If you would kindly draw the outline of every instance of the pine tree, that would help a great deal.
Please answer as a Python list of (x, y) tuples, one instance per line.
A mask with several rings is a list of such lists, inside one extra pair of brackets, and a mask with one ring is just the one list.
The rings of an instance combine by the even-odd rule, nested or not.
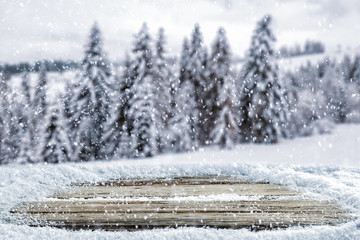
[(131, 107), (129, 111), (133, 124), (133, 128), (131, 132), (131, 151), (134, 157), (149, 157), (153, 156), (157, 154), (157, 137), (155, 117), (154, 110), (154, 93), (153, 80), (151, 75), (148, 75), (139, 81), (139, 84), (134, 85), (134, 97), (131, 102)]
[(132, 147), (131, 141), (131, 137), (127, 128), (128, 125), (126, 124), (121, 125), (123, 126), (121, 130), (120, 128), (120, 132), (118, 144), (116, 147), (116, 152), (113, 154), (117, 157), (123, 157), (127, 158), (133, 156), (133, 154), (131, 151), (131, 145)]
[[(225, 118), (235, 120), (233, 114), (235, 109), (234, 105), (236, 101), (233, 95), (233, 90), (230, 86), (234, 84), (234, 77), (231, 68), (231, 51), (223, 28), (219, 28), (218, 32), (211, 51), (209, 67), (210, 74), (209, 75), (209, 84), (208, 82), (206, 97), (209, 122), (207, 129), (221, 129), (223, 134), (227, 134), (235, 135), (222, 129), (229, 127), (236, 130), (231, 121), (227, 120), (229, 124), (225, 124)], [(212, 130), (211, 135), (218, 139), (214, 141), (223, 145), (227, 145), (224, 141), (220, 142), (218, 134), (221, 133), (216, 133)], [(224, 137), (228, 139), (228, 136)], [(236, 138), (234, 136), (230, 138)]]
[(334, 62), (332, 62), (326, 70), (323, 78), (324, 84), (323, 92), (325, 96), (327, 101), (326, 110), (327, 115), (334, 121), (340, 123), (345, 121), (348, 110), (348, 106), (346, 92), (346, 85), (344, 77), (339, 65)]
[(65, 85), (65, 91), (63, 95), (61, 96), (62, 102), (62, 110), (61, 112), (64, 123), (63, 122), (65, 133), (66, 131), (67, 142), (69, 142), (69, 154), (68, 152), (69, 161), (78, 161), (77, 157), (74, 153), (76, 152), (78, 144), (76, 141), (77, 133), (75, 130), (77, 129), (77, 124), (74, 120), (75, 113), (74, 112), (76, 109), (73, 108), (73, 104), (72, 102), (74, 94), (73, 84), (69, 83)]
[(318, 69), (309, 62), (304, 66), (301, 66), (299, 70), (296, 72), (295, 77), (293, 84), (296, 87), (302, 90), (304, 89), (308, 89), (314, 92), (322, 91), (321, 90), (323, 85), (320, 78), (319, 79)]
[(353, 68), (351, 72), (351, 76), (352, 82), (356, 83), (360, 88), (360, 56), (356, 56), (354, 61)]
[(187, 38), (184, 38), (179, 64), (179, 74), (178, 81), (174, 81), (173, 91), (172, 116), (169, 122), (170, 136), (170, 143), (172, 150), (177, 152), (188, 151), (192, 150), (193, 146), (199, 144), (194, 144), (194, 141), (196, 141), (195, 131), (197, 120), (194, 122), (192, 121), (198, 118), (198, 114), (193, 115), (197, 109), (196, 110), (196, 105), (193, 86), (189, 81), (190, 77), (191, 71), (187, 66), (189, 57), (190, 50), (190, 46)]
[(104, 131), (105, 125), (109, 117), (110, 98), (109, 97), (109, 85), (108, 80), (111, 75), (110, 66), (103, 51), (101, 33), (97, 24), (95, 23), (91, 30), (89, 41), (85, 53), (85, 57), (82, 62), (80, 75), (78, 81), (73, 87), (74, 93), (70, 101), (70, 105), (71, 121), (70, 126), (71, 130), (74, 134), (73, 140), (75, 143), (73, 157), (79, 161), (85, 161), (101, 159), (103, 156), (103, 150), (106, 149), (106, 143), (103, 142)]
[(30, 106), (32, 101), (31, 96), (30, 88), (31, 90), (30, 83), (30, 78), (28, 72), (25, 72), (22, 78), (21, 86), (22, 92), (22, 94), (24, 97), (26, 104)]
[(289, 120), (289, 136), (291, 137), (312, 135), (316, 131), (321, 119), (325, 117), (326, 102), (323, 89), (324, 87), (324, 79), (320, 78), (319, 69), (314, 65), (307, 61), (307, 64), (300, 67), (299, 71), (287, 73), (283, 79), (287, 80), (286, 89), (286, 98), (289, 104), (290, 113)]
[[(188, 73), (188, 79), (192, 85), (192, 88), (195, 93), (194, 95), (195, 99), (197, 112), (198, 116), (196, 117), (197, 125), (195, 130), (196, 138), (199, 140), (195, 142), (197, 143), (204, 144), (204, 140), (206, 139), (206, 134), (201, 131), (204, 129), (204, 117), (206, 114), (207, 109), (203, 98), (206, 87), (206, 84), (203, 73), (204, 72), (203, 63), (204, 65), (203, 58), (203, 41), (202, 36), (199, 25), (196, 24), (192, 33), (192, 37), (191, 39), (188, 58), (187, 59), (187, 63), (185, 68), (185, 72)], [(195, 146), (196, 149), (199, 146)]]
[(185, 80), (180, 86), (177, 92), (176, 100), (175, 113), (173, 117), (170, 121), (171, 137), (170, 137), (172, 144), (173, 149), (177, 152), (190, 151), (196, 150), (196, 146), (199, 146), (196, 131), (198, 119), (197, 120), (198, 115), (196, 105), (195, 96), (195, 92), (193, 86), (190, 82), (190, 80)]
[(34, 98), (33, 102), (34, 114), (35, 118), (34, 120), (35, 122), (39, 122), (39, 120), (43, 120), (46, 115), (47, 111), (46, 93), (47, 89), (47, 76), (46, 67), (44, 62), (42, 62), (40, 68), (39, 77), (35, 90)]
[(20, 125), (22, 128), (23, 135), (24, 133), (25, 135), (25, 131), (29, 131), (32, 136), (31, 138), (33, 138), (33, 131), (31, 119), (33, 115), (33, 110), (31, 94), (30, 90), (31, 90), (29, 82), (30, 82), (30, 80), (28, 72), (25, 72), (25, 73), (22, 78), (21, 87), (21, 97), (19, 100), (22, 108), (21, 113), (22, 111), (22, 116), (20, 120)]
[(266, 16), (260, 21), (259, 21), (253, 35), (248, 58), (244, 66), (243, 73), (244, 84), (240, 98), (240, 106), (241, 116), (240, 125), (241, 141), (245, 142), (268, 143), (276, 143), (281, 135), (287, 137), (288, 115), (287, 104), (278, 78), (277, 69), (273, 47), (273, 43), (275, 42), (275, 38), (270, 27), (271, 25), (271, 16)]
[(352, 82), (351, 76), (352, 64), (350, 57), (347, 55), (346, 54), (340, 64), (341, 73), (342, 73), (344, 79), (347, 83)]
[(8, 123), (8, 119), (7, 117), (9, 113), (8, 111), (8, 107), (9, 103), (7, 97), (8, 93), (8, 89), (6, 80), (3, 72), (0, 72), (0, 102), (1, 106), (0, 111), (0, 164), (4, 164), (9, 162), (8, 160), (7, 153), (8, 153), (6, 147), (6, 140), (8, 136), (8, 129), (7, 131)]
[(189, 79), (194, 86), (196, 100), (198, 105), (202, 106), (202, 91), (205, 87), (205, 84), (202, 78), (203, 66), (203, 44), (202, 33), (200, 32), (200, 28), (198, 24), (196, 24), (192, 33), (192, 35), (187, 63), (186, 68), (189, 72)]
[(135, 80), (130, 90), (132, 96), (129, 102), (130, 106), (128, 114), (128, 128), (131, 138), (133, 157), (148, 157), (157, 154), (158, 150), (156, 144), (159, 134), (156, 128), (155, 121), (155, 117), (159, 114), (154, 106), (155, 102), (154, 75), (153, 53), (150, 44), (151, 39), (148, 30), (147, 25), (144, 23), (139, 33), (136, 35), (135, 46), (133, 50), (134, 58), (134, 66), (131, 78)]
[[(46, 69), (45, 62), (41, 62), (38, 81), (35, 87), (34, 97), (33, 99), (32, 106), (30, 110), (34, 113), (30, 118), (31, 124), (29, 128), (30, 133), (29, 134), (31, 138), (30, 142), (32, 146), (31, 147), (32, 151), (36, 153), (38, 152), (38, 148), (40, 139), (42, 138), (41, 134), (43, 130), (43, 122), (45, 121), (47, 112), (47, 74)], [(28, 94), (25, 92), (26, 96)]]
[(63, 126), (64, 121), (60, 121), (61, 114), (58, 108), (52, 110), (52, 112), (45, 131), (41, 151), (41, 155), (44, 162), (51, 163), (55, 163), (66, 162), (70, 160), (69, 156), (70, 152), (70, 144), (68, 144), (68, 140), (67, 133)]
[(189, 42), (187, 38), (185, 38), (183, 42), (182, 50), (179, 65), (180, 70), (179, 77), (179, 83), (181, 84), (186, 80), (190, 79), (191, 69), (190, 70), (187, 66), (190, 52), (190, 47)]
[[(0, 165), (4, 163), (5, 163), (6, 159), (6, 158), (4, 154), (4, 146), (5, 130), (5, 124), (4, 124), (5, 122), (2, 116), (0, 116)], [(2, 115), (2, 112), (1, 113)]]
[(154, 60), (154, 67), (153, 71), (154, 75), (154, 83), (155, 99), (154, 106), (156, 109), (155, 114), (155, 118), (156, 128), (158, 132), (158, 140), (157, 138), (158, 148), (159, 152), (164, 152), (168, 144), (168, 127), (169, 121), (171, 114), (171, 85), (170, 87), (171, 72), (169, 68), (168, 60), (166, 58), (164, 29), (160, 28), (159, 30), (158, 37), (156, 44)]
[(178, 65), (176, 60), (174, 56), (170, 61), (169, 69), (170, 71), (169, 81), (170, 85), (170, 114), (168, 122), (168, 131), (170, 128), (170, 123), (172, 116), (173, 118), (175, 114), (176, 98), (176, 94), (177, 94), (180, 82), (179, 75), (178, 76), (179, 65)]
[(128, 129), (130, 123), (128, 117), (129, 107), (130, 109), (129, 101), (133, 95), (131, 89), (134, 83), (134, 66), (133, 62), (128, 54), (126, 54), (125, 62), (123, 71), (121, 76), (118, 77), (118, 80), (113, 88), (115, 89), (113, 101), (115, 108), (111, 118), (108, 123), (104, 138), (107, 144), (106, 154), (108, 158), (115, 155), (118, 156), (129, 156), (129, 136), (130, 134)]
[(0, 162), (7, 163), (15, 161), (19, 155), (22, 132), (23, 126), (21, 125), (22, 121), (23, 113), (23, 105), (21, 104), (20, 97), (16, 92), (11, 90), (7, 83), (11, 77), (7, 75), (2, 75), (0, 81), (0, 116), (0, 129), (2, 137), (0, 147), (1, 147), (0, 152), (1, 156), (0, 158)]
[(174, 80), (172, 87), (172, 95), (173, 101), (171, 107), (172, 105), (172, 117), (174, 117), (176, 113), (177, 114), (178, 110), (177, 103), (176, 103), (178, 99), (180, 88), (182, 84), (190, 79), (190, 69), (187, 68), (187, 63), (188, 63), (190, 47), (189, 42), (187, 38), (184, 38), (179, 63), (179, 73), (178, 78)]
[(33, 103), (31, 96), (30, 78), (28, 73), (26, 71), (22, 77), (21, 87), (21, 91), (20, 96), (14, 95), (11, 97), (15, 100), (12, 102), (13, 108), (13, 112), (18, 116), (19, 128), (17, 131), (18, 135), (18, 139), (17, 142), (18, 146), (17, 162), (22, 163), (30, 163), (35, 162), (37, 158), (36, 155), (37, 145), (35, 141), (35, 136), (36, 132), (33, 123), (33, 118), (35, 118), (34, 112)]
[(21, 142), (18, 159), (17, 160), (18, 162), (23, 164), (27, 163), (31, 163), (35, 162), (34, 158), (35, 150), (33, 147), (33, 136), (32, 136), (30, 131), (25, 131), (23, 135), (22, 136)]
[(211, 94), (209, 94), (211, 91), (209, 87), (211, 86), (210, 74), (211, 74), (210, 70), (210, 66), (211, 60), (210, 62), (208, 51), (206, 47), (203, 47), (201, 51), (202, 51), (202, 60), (201, 69), (202, 67), (201, 76), (201, 80), (203, 87), (200, 87), (202, 93), (200, 94), (198, 104), (198, 110), (199, 114), (198, 121), (198, 133), (199, 143), (202, 145), (207, 145), (211, 143), (210, 138), (211, 124), (211, 117), (210, 113), (211, 113), (210, 109), (213, 104), (209, 98)]
[(234, 88), (234, 83), (232, 79), (227, 78), (221, 87), (219, 96), (217, 100), (218, 105), (220, 110), (217, 115), (217, 117), (214, 122), (214, 126), (211, 131), (210, 136), (215, 144), (217, 144), (225, 148), (230, 148), (234, 146), (238, 139), (238, 135), (239, 131), (238, 126), (238, 119), (236, 115), (235, 100), (235, 96), (233, 92)]
[(310, 89), (303, 89), (296, 92), (297, 97), (296, 102), (291, 104), (290, 126), (294, 130), (296, 130), (292, 133), (292, 137), (297, 136), (309, 136), (313, 134), (317, 130), (315, 125), (318, 125), (319, 121), (324, 118), (324, 113), (326, 102), (323, 94), (316, 93)]

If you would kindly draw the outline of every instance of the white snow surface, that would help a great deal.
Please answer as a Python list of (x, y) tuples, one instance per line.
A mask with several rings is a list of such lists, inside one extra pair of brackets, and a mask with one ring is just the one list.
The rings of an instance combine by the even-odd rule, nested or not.
[[(256, 145), (252, 144), (240, 145), (231, 150), (222, 150), (211, 148), (202, 149), (195, 153), (181, 154), (169, 154), (150, 159), (101, 161), (85, 163), (70, 163), (54, 165), (12, 165), (0, 166), (0, 239), (143, 239), (307, 239), (360, 239), (360, 125), (338, 125), (332, 134), (285, 140), (276, 145)], [(146, 231), (131, 232), (123, 231), (119, 232), (93, 231), (74, 231), (45, 227), (39, 228), (22, 225), (9, 213), (10, 209), (22, 202), (29, 202), (37, 200), (43, 200), (57, 190), (65, 188), (71, 183), (78, 182), (94, 182), (127, 177), (144, 177), (149, 178), (179, 176), (190, 176), (202, 174), (237, 176), (249, 181), (267, 181), (271, 183), (280, 184), (300, 192), (302, 197), (320, 200), (327, 200), (335, 202), (344, 209), (352, 212), (353, 218), (350, 222), (338, 226), (294, 227), (287, 229), (255, 232), (245, 229), (235, 230), (200, 228), (158, 229)], [(231, 199), (237, 197), (230, 195), (223, 197)]]

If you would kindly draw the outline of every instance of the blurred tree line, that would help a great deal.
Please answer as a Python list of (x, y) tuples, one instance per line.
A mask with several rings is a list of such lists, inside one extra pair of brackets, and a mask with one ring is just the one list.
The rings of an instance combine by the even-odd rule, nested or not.
[(74, 80), (66, 86), (65, 91), (53, 104), (48, 102), (48, 62), (39, 62), (37, 83), (33, 84), (29, 81), (29, 71), (24, 71), (20, 89), (12, 89), (9, 83), (11, 77), (4, 71), (0, 72), (0, 163), (32, 163), (45, 162), (50, 163), (100, 160), (122, 158), (141, 158), (166, 153), (194, 151), (202, 147), (211, 146), (230, 148), (237, 144), (251, 143), (264, 144), (278, 143), (281, 139), (330, 132), (334, 123), (360, 122), (360, 56), (353, 59), (346, 56), (340, 61), (325, 59), (315, 65), (308, 63), (295, 71), (280, 72), (277, 63), (277, 52), (274, 46), (276, 39), (271, 28), (272, 16), (264, 16), (256, 25), (246, 59), (239, 70), (233, 68), (232, 52), (223, 28), (219, 28), (210, 50), (204, 46), (200, 26), (196, 24), (189, 38), (184, 39), (181, 54), (178, 62), (167, 55), (164, 29), (159, 29), (157, 37), (153, 40), (145, 23), (135, 36), (132, 48), (127, 54), (120, 72), (116, 72), (103, 50), (102, 34), (97, 23), (92, 27), (83, 60), (78, 65), (78, 70)]

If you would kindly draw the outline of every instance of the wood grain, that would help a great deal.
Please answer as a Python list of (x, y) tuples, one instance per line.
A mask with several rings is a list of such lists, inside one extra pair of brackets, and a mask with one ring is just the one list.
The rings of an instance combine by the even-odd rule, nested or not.
[[(299, 198), (299, 193), (279, 185), (264, 183), (253, 183), (226, 176), (205, 176), (201, 177), (182, 177), (162, 179), (123, 179), (92, 184), (88, 183), (77, 183), (64, 190), (59, 191), (50, 197), (47, 201), (27, 203), (17, 206), (12, 212), (20, 215), (31, 226), (48, 226), (77, 229), (134, 230), (186, 226), (197, 227), (236, 228), (248, 228), (257, 230), (298, 226), (321, 225), (325, 224), (334, 225), (342, 223), (349, 219), (349, 214), (332, 203)], [(244, 200), (233, 199), (228, 196), (243, 196)], [(245, 196), (249, 196), (248, 200)]]

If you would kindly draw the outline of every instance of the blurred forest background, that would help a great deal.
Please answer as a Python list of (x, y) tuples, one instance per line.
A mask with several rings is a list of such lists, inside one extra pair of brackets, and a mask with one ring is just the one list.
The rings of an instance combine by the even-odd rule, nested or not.
[[(273, 144), (283, 139), (330, 133), (335, 124), (348, 123), (360, 123), (360, 56), (345, 56), (335, 59), (324, 55), (325, 45), (319, 41), (306, 41), (303, 46), (298, 45), (275, 48), (276, 37), (272, 28), (272, 17), (267, 15), (257, 22), (245, 59), (235, 58), (228, 42), (225, 29), (220, 28), (209, 49), (204, 44), (200, 26), (196, 23), (189, 37), (184, 39), (180, 57), (168, 55), (165, 29), (160, 28), (156, 37), (151, 36), (146, 23), (134, 36), (133, 45), (121, 62), (111, 62), (103, 49), (103, 37), (99, 26), (95, 23), (91, 29), (82, 61), (46, 60), (33, 63), (1, 64), (0, 99), (0, 164), (45, 162), (49, 163), (149, 157), (164, 153), (193, 151), (206, 146), (227, 148), (246, 143)], [(279, 69), (279, 61), (311, 55), (322, 56), (316, 63), (310, 61), (298, 68)]]

